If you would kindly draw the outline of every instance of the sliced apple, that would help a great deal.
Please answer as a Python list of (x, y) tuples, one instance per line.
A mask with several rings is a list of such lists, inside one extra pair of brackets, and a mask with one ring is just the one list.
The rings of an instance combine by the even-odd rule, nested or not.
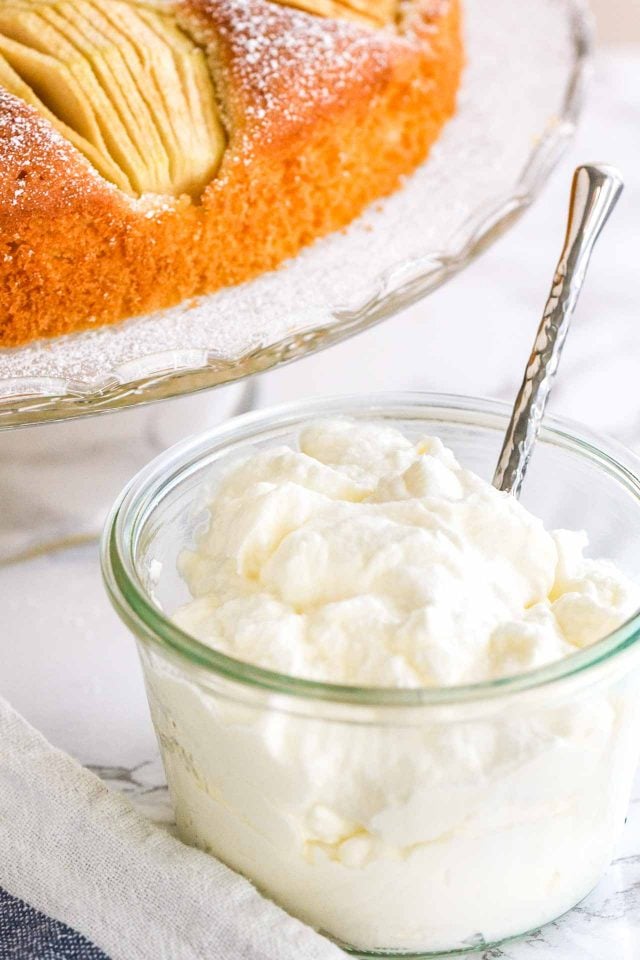
[[(75, 130), (65, 124), (48, 109), (31, 88), (12, 68), (6, 59), (0, 53), (0, 86), (26, 102), (33, 107), (51, 123), (65, 139), (69, 140), (87, 159), (100, 173), (104, 178), (112, 182), (125, 192), (132, 193), (132, 189), (127, 177), (107, 154), (95, 148), (93, 144), (83, 137)], [(0, 38), (0, 50), (2, 42)]]
[(314, 15), (330, 18), (353, 20), (372, 27), (381, 27), (393, 22), (397, 13), (398, 0), (276, 0), (276, 2), (295, 8)]
[(204, 52), (178, 28), (170, 14), (158, 6), (127, 0), (6, 0), (0, 4), (0, 54), (5, 60), (0, 72), (0, 83), (35, 107), (96, 166), (100, 173), (125, 191), (137, 195), (149, 192), (176, 195), (186, 193), (197, 196), (216, 174), (227, 144)]

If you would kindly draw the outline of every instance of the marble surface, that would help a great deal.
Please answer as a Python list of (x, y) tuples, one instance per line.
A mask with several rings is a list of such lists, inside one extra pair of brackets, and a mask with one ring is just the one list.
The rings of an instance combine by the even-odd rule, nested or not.
[[(640, 48), (627, 47), (601, 54), (587, 111), (577, 141), (537, 204), (518, 226), (452, 284), (394, 320), (334, 349), (263, 377), (257, 385), (257, 403), (264, 405), (313, 394), (381, 389), (424, 389), (512, 398), (521, 375), (560, 244), (571, 170), (577, 161), (606, 160), (619, 165), (629, 186), (599, 247), (566, 351), (551, 409), (613, 435), (640, 451), (640, 396), (638, 389), (640, 274), (637, 267), (640, 214)], [(0, 693), (49, 739), (122, 791), (155, 820), (172, 821), (133, 642), (107, 603), (100, 580), (96, 541), (90, 540), (42, 553), (27, 552), (23, 559), (0, 564), (1, 650)], [(640, 779), (614, 863), (594, 893), (566, 917), (527, 937), (480, 954), (484, 960), (634, 960), (640, 957)], [(204, 396), (189, 406), (184, 433), (211, 419), (213, 397)], [(83, 479), (77, 487), (78, 504), (91, 497), (100, 455), (98, 444)], [(16, 455), (8, 435), (0, 435), (0, 490), (9, 459)], [(115, 474), (112, 488), (100, 491), (105, 503), (118, 492)], [(25, 525), (33, 515), (25, 499), (20, 502)], [(50, 503), (63, 499), (51, 488)], [(26, 431), (20, 443), (35, 444)]]

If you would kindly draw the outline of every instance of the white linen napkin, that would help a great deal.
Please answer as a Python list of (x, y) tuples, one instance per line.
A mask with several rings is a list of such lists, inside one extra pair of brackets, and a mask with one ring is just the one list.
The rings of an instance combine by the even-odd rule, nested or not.
[[(18, 901), (23, 916), (43, 914), (67, 925), (72, 939), (75, 930), (113, 960), (337, 960), (345, 957), (340, 949), (260, 895), (250, 883), (208, 855), (188, 847), (140, 815), (128, 801), (49, 743), (0, 698), (0, 885), (10, 896), (5, 899), (6, 908)], [(87, 947), (73, 947), (66, 953), (47, 953), (47, 957), (88, 956)], [(0, 936), (10, 936), (10, 924), (0, 919)], [(19, 956), (9, 951), (2, 956)]]

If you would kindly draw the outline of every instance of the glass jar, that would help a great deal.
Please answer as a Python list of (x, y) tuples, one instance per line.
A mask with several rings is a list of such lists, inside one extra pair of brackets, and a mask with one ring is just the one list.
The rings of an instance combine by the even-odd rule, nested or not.
[[(588, 893), (606, 869), (625, 817), (640, 741), (640, 616), (635, 616), (605, 639), (560, 661), (515, 677), (466, 686), (422, 689), (358, 688), (296, 679), (228, 658), (183, 633), (169, 617), (190, 595), (176, 568), (179, 554), (207, 523), (212, 486), (234, 459), (273, 444), (291, 443), (310, 418), (341, 415), (394, 425), (410, 437), (438, 435), (464, 465), (490, 478), (510, 412), (503, 404), (460, 397), (408, 394), (315, 400), (242, 417), (163, 454), (136, 477), (115, 506), (104, 539), (104, 575), (113, 603), (137, 638), (151, 710), (163, 757), (180, 835), (249, 877), (265, 894), (357, 955), (419, 956), (486, 946), (535, 928), (567, 911)], [(594, 556), (609, 556), (629, 575), (640, 580), (640, 464), (630, 453), (577, 427), (548, 418), (524, 483), (523, 503), (549, 527), (586, 528)]]

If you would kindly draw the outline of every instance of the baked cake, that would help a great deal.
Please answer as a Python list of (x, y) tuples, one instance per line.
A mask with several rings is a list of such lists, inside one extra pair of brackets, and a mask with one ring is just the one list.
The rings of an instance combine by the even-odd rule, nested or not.
[(147, 313), (252, 277), (273, 268), (317, 238), (346, 225), (372, 201), (391, 192), (422, 161), (454, 109), (462, 61), (459, 0), (137, 0), (1, 0), (0, 17), (0, 345), (11, 346)]

